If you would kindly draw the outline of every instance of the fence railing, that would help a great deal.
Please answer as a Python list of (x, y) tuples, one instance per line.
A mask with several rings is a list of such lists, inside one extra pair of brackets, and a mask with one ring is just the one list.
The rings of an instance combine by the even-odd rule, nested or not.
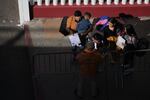
[[(72, 52), (40, 52), (35, 54), (34, 55), (33, 53), (32, 58), (33, 76), (35, 77), (40, 75), (47, 74), (56, 73), (54, 74), (69, 73), (77, 73), (79, 72), (79, 68), (78, 64), (74, 62), (73, 57), (74, 53)], [(114, 73), (115, 77), (114, 75), (115, 81), (114, 79), (116, 86), (114, 87), (119, 87), (123, 88), (124, 86), (124, 77), (125, 79), (124, 68), (120, 65), (122, 65), (122, 57), (125, 55), (121, 55), (119, 59), (119, 63), (115, 64), (115, 65), (110, 63), (110, 56), (106, 55), (108, 56), (105, 56), (104, 61), (105, 62), (101, 63), (97, 70), (98, 74), (99, 73), (103, 72), (105, 75), (106, 81), (108, 77), (109, 78), (107, 74)], [(143, 50), (131, 52), (128, 53), (143, 53), (144, 51), (144, 56), (138, 57), (140, 56), (135, 56), (133, 62), (134, 63), (133, 66), (134, 69), (133, 72), (145, 72), (150, 71), (150, 63), (149, 59), (150, 55), (150, 51), (148, 48), (147, 50)]]
[[(77, 71), (77, 69), (75, 69), (71, 66), (77, 66), (75, 65), (74, 65), (74, 61), (73, 57), (74, 53), (72, 52), (38, 52), (40, 53), (36, 53), (32, 55), (32, 61), (34, 72), (39, 74), (40, 73), (65, 73)], [(133, 55), (135, 56), (134, 59), (134, 66), (136, 66), (138, 72), (139, 71), (148, 71), (146, 70), (150, 69), (149, 67), (150, 63), (149, 59), (150, 55), (150, 50), (148, 49), (144, 50), (143, 50), (128, 52), (129, 53), (140, 53), (144, 52), (144, 56), (138, 57), (140, 56)], [(110, 63), (110, 58), (111, 60), (110, 56), (106, 56), (104, 62), (104, 63), (101, 68), (106, 67), (107, 63)], [(121, 55), (118, 59), (120, 66), (122, 63), (122, 59), (124, 55)]]
[(74, 5), (74, 4), (79, 6), (82, 5), (94, 5), (92, 6), (97, 5), (105, 5), (103, 4), (109, 5), (113, 4), (117, 5), (121, 4), (124, 5), (128, 4), (132, 5), (137, 4), (139, 5), (144, 4), (149, 4), (149, 0), (30, 0), (31, 4), (37, 3), (38, 6), (41, 6), (43, 4), (47, 6), (51, 5), (55, 6), (60, 5), (64, 6), (62, 5), (70, 5), (70, 6)]

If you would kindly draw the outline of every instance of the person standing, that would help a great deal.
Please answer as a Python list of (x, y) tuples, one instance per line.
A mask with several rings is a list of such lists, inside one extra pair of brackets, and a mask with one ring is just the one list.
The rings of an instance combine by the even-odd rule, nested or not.
[(131, 24), (127, 24), (125, 27), (125, 35), (123, 37), (126, 41), (126, 42), (123, 52), (124, 53), (123, 60), (124, 71), (126, 75), (127, 74), (132, 73), (134, 69), (133, 67), (134, 65), (133, 66), (134, 62), (134, 54), (136, 49), (137, 39), (136, 33), (133, 26)]
[(91, 90), (91, 96), (93, 97), (97, 97), (98, 95), (98, 89), (96, 83), (96, 72), (97, 72), (96, 70), (98, 66), (102, 60), (102, 56), (99, 51), (94, 49), (94, 43), (92, 42), (88, 42), (86, 45), (84, 50), (78, 54), (76, 58), (79, 63), (80, 67), (79, 77), (79, 81), (78, 86), (75, 92), (77, 96), (80, 96), (78, 97), (83, 98), (84, 96), (85, 87), (87, 84), (91, 85), (87, 87), (92, 87), (90, 88)]

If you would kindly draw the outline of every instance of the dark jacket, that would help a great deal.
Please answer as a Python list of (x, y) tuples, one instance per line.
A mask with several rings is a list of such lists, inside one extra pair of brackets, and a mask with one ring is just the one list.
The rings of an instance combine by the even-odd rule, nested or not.
[(77, 59), (80, 65), (80, 75), (83, 76), (95, 76), (96, 74), (96, 68), (102, 60), (101, 54), (97, 51), (89, 52), (91, 53), (83, 51), (77, 55)]

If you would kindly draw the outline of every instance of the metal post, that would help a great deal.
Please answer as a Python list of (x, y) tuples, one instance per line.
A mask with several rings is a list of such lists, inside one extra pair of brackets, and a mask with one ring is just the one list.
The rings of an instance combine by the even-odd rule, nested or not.
[(81, 4), (81, 0), (76, 0), (76, 5), (80, 5)]
[(66, 1), (67, 0), (61, 0), (60, 4), (63, 5), (65, 5)]
[(99, 0), (99, 5), (103, 5), (104, 4), (104, 0)]
[(144, 0), (145, 5), (146, 4), (149, 4), (149, 0)]
[(89, 1), (90, 0), (84, 0), (83, 4), (84, 2), (84, 5), (88, 5)]
[(117, 5), (119, 4), (119, 0), (114, 0), (114, 4)]
[(110, 5), (112, 1), (111, 0), (107, 0), (106, 3), (108, 5)]
[(134, 4), (135, 0), (129, 0), (129, 4), (132, 5)]
[(20, 25), (24, 24), (25, 22), (30, 21), (29, 7), (29, 1), (27, 0), (18, 0), (19, 16), (20, 18)]
[(42, 5), (42, 0), (37, 0), (37, 5), (40, 6)]
[(121, 4), (122, 3), (124, 6), (127, 2), (127, 0), (122, 0)]
[(96, 0), (91, 0), (91, 5), (96, 5)]
[(68, 4), (71, 5), (73, 5), (73, 0), (68, 0)]
[(53, 6), (59, 5), (58, 4), (58, 0), (53, 0)]
[(48, 6), (49, 6), (50, 2), (50, 0), (45, 0), (45, 5)]

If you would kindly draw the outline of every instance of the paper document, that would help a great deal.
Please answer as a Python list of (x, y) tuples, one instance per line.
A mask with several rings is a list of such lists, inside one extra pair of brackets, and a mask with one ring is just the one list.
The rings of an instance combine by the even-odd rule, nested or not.
[(94, 49), (98, 50), (97, 49), (97, 43), (94, 43)]
[(125, 39), (120, 36), (118, 36), (117, 40), (116, 45), (122, 49), (124, 49), (125, 45)]
[(81, 46), (81, 43), (78, 33), (74, 33), (76, 34), (70, 35), (68, 36), (72, 46)]

